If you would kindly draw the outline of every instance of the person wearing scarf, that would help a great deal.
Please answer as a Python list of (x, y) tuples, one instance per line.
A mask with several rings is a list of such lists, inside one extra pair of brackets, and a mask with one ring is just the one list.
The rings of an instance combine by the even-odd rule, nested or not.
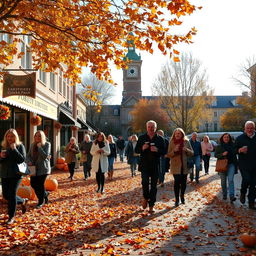
[(186, 137), (184, 131), (180, 128), (176, 128), (173, 133), (170, 140), (168, 150), (167, 156), (170, 158), (170, 170), (172, 175), (173, 173), (174, 181), (175, 207), (179, 206), (180, 199), (182, 204), (185, 204), (185, 199), (184, 195), (185, 193), (187, 180), (187, 176), (191, 171), (192, 170), (187, 167), (187, 163), (188, 157), (193, 156), (193, 152), (194, 153), (189, 141)]
[[(228, 160), (228, 170), (225, 172), (220, 172), (218, 173), (220, 177), (221, 181), (221, 186), (222, 190), (223, 200), (227, 200), (227, 195), (229, 192), (229, 196), (231, 203), (235, 201), (236, 200), (235, 196), (234, 177), (234, 176), (237, 172), (237, 159), (236, 154), (235, 147), (230, 134), (228, 133), (223, 133), (219, 140), (220, 144), (216, 147), (215, 152), (215, 157), (218, 159), (222, 159), (227, 158)], [(227, 180), (228, 182), (228, 191), (227, 188)]]
[(92, 171), (96, 173), (96, 179), (98, 187), (97, 189), (97, 193), (101, 192), (102, 195), (104, 192), (104, 188), (105, 178), (104, 174), (108, 171), (108, 156), (110, 152), (109, 142), (107, 141), (104, 133), (101, 132), (96, 135), (96, 138), (93, 143), (90, 152), (92, 156)]

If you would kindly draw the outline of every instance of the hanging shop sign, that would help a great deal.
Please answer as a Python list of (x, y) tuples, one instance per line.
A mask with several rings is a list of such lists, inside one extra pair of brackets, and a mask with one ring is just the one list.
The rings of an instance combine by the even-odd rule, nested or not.
[(25, 75), (14, 75), (6, 73), (4, 74), (3, 79), (3, 98), (13, 96), (15, 95), (20, 96), (25, 96), (35, 98), (36, 96), (36, 72), (33, 72), (33, 73)]

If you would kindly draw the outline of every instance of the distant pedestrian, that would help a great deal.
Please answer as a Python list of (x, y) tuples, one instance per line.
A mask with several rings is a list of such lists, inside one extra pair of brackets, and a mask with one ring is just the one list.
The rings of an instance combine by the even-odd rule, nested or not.
[(158, 175), (159, 171), (160, 158), (164, 153), (165, 147), (165, 143), (163, 137), (159, 136), (156, 132), (157, 126), (156, 121), (151, 120), (146, 123), (147, 133), (140, 136), (136, 145), (135, 149), (135, 153), (140, 154), (139, 167), (139, 171), (141, 171), (142, 183), (143, 195), (144, 199), (142, 205), (145, 210), (148, 204), (149, 206), (149, 212), (153, 213), (154, 209), (153, 208), (156, 202), (157, 188)]
[[(216, 146), (215, 151), (215, 157), (218, 159), (223, 159), (227, 158), (228, 160), (228, 170), (225, 172), (220, 172), (218, 173), (220, 177), (222, 190), (223, 200), (227, 200), (227, 195), (229, 194), (230, 201), (233, 202), (236, 200), (235, 194), (234, 177), (234, 176), (237, 172), (237, 160), (235, 147), (230, 134), (228, 133), (223, 133), (219, 140), (220, 144)], [(227, 180), (228, 182), (228, 190), (227, 187)]]
[(158, 130), (157, 133), (158, 135), (163, 137), (164, 138), (165, 146), (164, 154), (160, 157), (160, 161), (159, 176), (159, 185), (160, 183), (161, 187), (164, 187), (165, 173), (168, 172), (170, 166), (169, 161), (170, 163), (170, 159), (167, 156), (168, 148), (169, 144), (169, 140), (168, 139), (164, 137), (164, 131), (162, 130)]
[(199, 183), (200, 171), (201, 167), (202, 155), (201, 143), (197, 140), (197, 133), (195, 132), (193, 132), (190, 140), (189, 141), (191, 145), (194, 152), (194, 154), (192, 158), (193, 162), (195, 166), (195, 173), (194, 170), (194, 165), (190, 174), (190, 179), (192, 183), (195, 177), (196, 184), (197, 183)]
[(71, 180), (69, 181), (73, 181), (74, 178), (73, 178), (75, 170), (75, 166), (77, 161), (77, 154), (80, 152), (79, 149), (78, 145), (76, 143), (76, 139), (75, 137), (71, 137), (69, 142), (66, 147), (65, 150), (66, 155), (65, 156), (65, 160), (68, 165), (70, 176), (68, 178)]
[(84, 179), (86, 180), (87, 178), (91, 176), (91, 166), (92, 156), (90, 153), (91, 148), (92, 146), (92, 142), (89, 134), (85, 134), (84, 138), (84, 142), (83, 140), (80, 145), (81, 157), (80, 162), (84, 163), (83, 164)]
[(22, 176), (18, 174), (18, 164), (24, 163), (26, 156), (26, 151), (24, 145), (20, 142), (18, 134), (15, 129), (10, 129), (5, 132), (3, 140), (1, 144), (0, 165), (0, 174), (2, 186), (2, 190), (3, 198), (7, 200), (8, 208), (8, 217), (7, 224), (13, 224), (16, 213), (16, 205), (19, 204), (22, 206), (22, 213), (24, 214), (26, 211), (26, 205), (28, 199), (24, 199), (18, 196), (17, 193), (18, 187), (22, 180)]
[(108, 135), (108, 139), (110, 150), (110, 154), (108, 156), (108, 165), (109, 163), (108, 172), (108, 176), (111, 181), (113, 179), (114, 167), (114, 163), (117, 158), (117, 150), (116, 145), (115, 143), (112, 135)]
[(236, 142), (235, 142), (238, 155), (238, 163), (239, 169), (241, 173), (242, 179), (240, 196), (240, 200), (243, 205), (246, 200), (247, 191), (249, 190), (248, 196), (249, 206), (250, 209), (256, 210), (255, 203), (254, 203), (256, 196), (256, 146), (255, 123), (252, 121), (246, 121), (244, 128), (244, 133), (236, 138)]
[(138, 139), (137, 135), (133, 134), (135, 135), (129, 136), (131, 137), (126, 147), (126, 150), (127, 162), (130, 166), (131, 171), (131, 175), (133, 178), (136, 174), (136, 170), (137, 168), (139, 153), (138, 155), (135, 151), (135, 149)]
[(28, 165), (32, 165), (35, 166), (36, 171), (35, 176), (31, 176), (30, 179), (32, 189), (33, 188), (38, 199), (38, 203), (36, 207), (40, 208), (46, 203), (48, 203), (48, 198), (49, 192), (46, 191), (45, 188), (44, 184), (47, 177), (51, 172), (50, 160), (51, 156), (51, 144), (46, 139), (45, 133), (43, 131), (39, 130), (34, 134), (34, 140), (30, 147), (27, 157), (27, 158)]
[(108, 170), (108, 157), (106, 157), (110, 154), (110, 150), (108, 141), (107, 141), (104, 133), (101, 132), (97, 134), (95, 139), (92, 145), (91, 151), (90, 152), (93, 157), (92, 160), (92, 171), (96, 173), (96, 177), (97, 185), (98, 185), (97, 192), (103, 194), (104, 192), (105, 177), (104, 175)]
[(120, 160), (122, 163), (124, 160), (124, 155), (125, 145), (125, 141), (122, 136), (119, 136), (117, 142), (116, 140), (117, 152), (119, 154)]
[(213, 152), (213, 147), (211, 143), (210, 142), (209, 138), (206, 134), (203, 138), (203, 141), (201, 142), (202, 156), (204, 164), (204, 168), (206, 176), (209, 172), (209, 165), (211, 154), (212, 150)]
[(187, 181), (187, 176), (191, 170), (192, 169), (187, 166), (188, 161), (188, 157), (194, 156), (193, 155), (193, 150), (191, 146), (189, 141), (185, 135), (184, 131), (180, 128), (176, 128), (173, 133), (170, 140), (168, 150), (168, 157), (170, 157), (170, 170), (173, 175), (174, 179), (174, 185), (175, 203), (175, 207), (179, 206), (179, 204), (180, 200), (182, 204), (185, 204), (185, 193)]

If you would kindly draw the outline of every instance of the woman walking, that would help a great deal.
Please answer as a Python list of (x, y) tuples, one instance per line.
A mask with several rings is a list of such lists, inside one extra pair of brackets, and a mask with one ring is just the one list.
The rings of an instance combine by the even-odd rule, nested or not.
[(176, 128), (173, 133), (172, 135), (169, 143), (167, 156), (170, 158), (170, 170), (173, 175), (174, 179), (174, 184), (175, 204), (176, 208), (179, 204), (179, 198), (181, 202), (181, 203), (185, 205), (185, 200), (184, 196), (186, 188), (187, 180), (187, 175), (192, 170), (188, 168), (187, 163), (188, 157), (193, 156), (193, 150), (188, 139), (186, 137), (184, 131), (180, 128)]
[(105, 137), (104, 133), (101, 132), (96, 135), (96, 138), (92, 145), (91, 151), (90, 152), (93, 157), (92, 160), (92, 171), (96, 172), (96, 176), (97, 186), (98, 184), (97, 192), (101, 192), (103, 195), (104, 191), (104, 187), (105, 179), (104, 173), (108, 171), (108, 157), (107, 157), (110, 153), (109, 143), (108, 142)]
[[(234, 180), (234, 176), (237, 172), (237, 160), (235, 148), (232, 139), (231, 135), (229, 133), (225, 133), (219, 138), (220, 144), (216, 147), (215, 152), (215, 157), (218, 159), (223, 159), (227, 158), (228, 160), (228, 170), (225, 172), (220, 172), (218, 173), (220, 177), (222, 190), (223, 200), (227, 200), (227, 196), (229, 193), (229, 196), (231, 203), (235, 201), (236, 200), (235, 193)], [(227, 180), (228, 182), (228, 190), (227, 187)]]
[(201, 141), (202, 157), (204, 164), (205, 174), (207, 175), (209, 172), (209, 165), (211, 154), (212, 150), (213, 152), (213, 147), (209, 140), (209, 137), (205, 135), (202, 142)]
[(111, 181), (113, 178), (114, 166), (114, 162), (117, 158), (117, 148), (112, 135), (110, 135), (109, 134), (108, 139), (110, 150), (110, 154), (108, 156), (108, 162), (109, 166), (108, 171), (108, 176)]
[(46, 137), (44, 132), (40, 130), (38, 130), (34, 135), (34, 140), (30, 147), (27, 157), (27, 162), (29, 166), (35, 166), (36, 171), (35, 176), (31, 176), (30, 180), (31, 184), (31, 186), (34, 190), (36, 195), (37, 195), (38, 201), (37, 208), (41, 208), (45, 203), (48, 203), (48, 196), (49, 192), (46, 191), (45, 188), (44, 184), (47, 177), (51, 172), (50, 162), (51, 154), (51, 143), (46, 141)]
[(5, 132), (4, 138), (1, 145), (0, 166), (0, 175), (2, 182), (2, 192), (3, 196), (8, 202), (8, 219), (7, 224), (11, 224), (14, 222), (14, 218), (16, 213), (16, 205), (21, 203), (22, 209), (22, 213), (26, 213), (26, 207), (27, 199), (23, 199), (16, 195), (20, 183), (22, 179), (22, 176), (18, 174), (18, 164), (23, 163), (26, 157), (26, 151), (24, 145), (20, 142), (19, 137), (15, 129), (10, 129)]
[(91, 148), (92, 144), (90, 137), (87, 133), (86, 135), (85, 133), (84, 140), (80, 145), (81, 157), (80, 161), (84, 164), (83, 165), (84, 179), (87, 180), (87, 178), (91, 176), (91, 165), (92, 155), (90, 153)]
[(77, 144), (76, 143), (76, 139), (75, 137), (71, 137), (69, 142), (66, 147), (65, 150), (66, 155), (65, 156), (65, 160), (68, 165), (70, 176), (68, 178), (71, 180), (69, 181), (73, 181), (73, 178), (75, 169), (75, 165), (77, 161), (77, 157), (76, 155), (80, 152)]
[(138, 158), (139, 154), (135, 153), (135, 149), (138, 139), (136, 135), (134, 135), (136, 134), (132, 135), (130, 141), (128, 143), (126, 150), (127, 162), (130, 166), (131, 171), (131, 175), (133, 178), (136, 174), (136, 171), (138, 162)]

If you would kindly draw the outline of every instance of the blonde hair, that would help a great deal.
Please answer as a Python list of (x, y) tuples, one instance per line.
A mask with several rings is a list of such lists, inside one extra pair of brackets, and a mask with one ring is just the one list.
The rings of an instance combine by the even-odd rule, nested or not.
[(131, 142), (134, 137), (136, 142), (137, 140), (138, 142), (138, 138), (136, 134), (133, 134), (131, 137)]
[(110, 137), (110, 143), (115, 143), (112, 135), (110, 133), (108, 136), (108, 140)]
[(85, 134), (84, 137), (84, 141), (87, 137), (89, 143), (91, 140), (90, 135), (89, 134)]
[(6, 148), (10, 145), (9, 144), (7, 140), (7, 136), (10, 132), (11, 133), (15, 136), (15, 142), (18, 146), (19, 144), (20, 146), (21, 142), (19, 138), (19, 136), (16, 130), (12, 128), (8, 130), (7, 130), (4, 135), (4, 138), (1, 144), (3, 148), (7, 149)]
[(187, 139), (187, 138), (183, 129), (181, 128), (176, 128), (173, 132), (170, 140), (173, 140), (176, 132), (178, 131), (182, 133), (183, 137), (183, 140)]
[[(41, 136), (41, 144), (44, 145), (45, 145), (45, 144), (47, 140), (46, 141), (46, 136), (44, 132), (45, 131), (39, 130), (35, 132), (34, 137), (35, 139), (35, 135), (39, 133)], [(34, 143), (37, 143), (35, 141), (34, 139)]]
[(209, 136), (205, 135), (203, 138), (203, 142), (205, 137), (206, 138), (208, 143), (209, 143), (210, 139), (209, 140)]
[(70, 143), (72, 139), (74, 142), (74, 144), (76, 144), (76, 140), (77, 141), (75, 137), (71, 137), (70, 139)]

